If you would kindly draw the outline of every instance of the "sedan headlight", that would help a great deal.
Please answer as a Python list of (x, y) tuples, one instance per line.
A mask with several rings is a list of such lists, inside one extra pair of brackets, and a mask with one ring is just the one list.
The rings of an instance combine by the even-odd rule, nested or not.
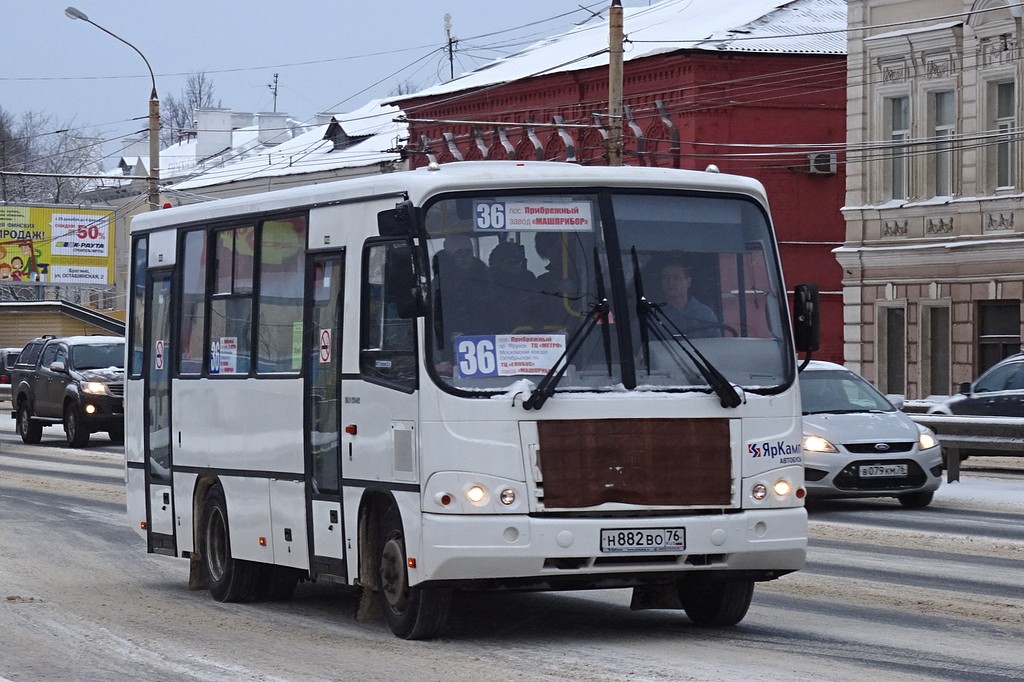
[(838, 449), (826, 439), (820, 436), (814, 435), (805, 435), (803, 441), (803, 450), (809, 452), (816, 452), (839, 453)]
[(97, 395), (103, 395), (107, 393), (107, 385), (101, 382), (90, 381), (81, 383), (81, 390), (85, 393)]
[(919, 437), (919, 445), (922, 450), (936, 447), (939, 443), (933, 432), (925, 427), (919, 425), (920, 434)]

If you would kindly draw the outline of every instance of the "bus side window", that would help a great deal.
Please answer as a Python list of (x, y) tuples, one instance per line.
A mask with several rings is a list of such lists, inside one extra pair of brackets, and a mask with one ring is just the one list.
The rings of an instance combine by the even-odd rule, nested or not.
[(362, 263), (362, 304), (360, 334), (360, 372), (363, 379), (409, 393), (415, 390), (417, 382), (416, 346), (416, 318), (402, 318), (394, 298), (395, 281), (400, 278), (387, 270), (389, 250), (407, 245), (404, 240), (369, 241), (364, 248)]

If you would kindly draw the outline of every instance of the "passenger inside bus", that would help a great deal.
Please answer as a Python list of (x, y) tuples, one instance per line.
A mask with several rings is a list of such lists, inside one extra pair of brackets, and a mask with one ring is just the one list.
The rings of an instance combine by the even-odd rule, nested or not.
[(567, 315), (578, 315), (573, 302), (579, 290), (579, 282), (574, 272), (570, 272), (570, 261), (560, 232), (537, 232), (535, 236), (535, 250), (546, 262), (545, 271), (536, 278), (536, 284), (540, 299), (538, 303), (537, 314), (544, 330), (565, 328)]
[(525, 249), (522, 245), (509, 241), (498, 242), (488, 256), (490, 271), (490, 303), (488, 315), (492, 332), (498, 333), (510, 333), (532, 330), (535, 322), (534, 306), (536, 293), (536, 277), (527, 267)]
[(474, 254), (472, 238), (468, 234), (456, 233), (447, 236), (444, 240), (444, 248), (434, 256), (433, 269), (439, 285), (441, 310), (445, 333), (450, 337), (454, 334), (484, 333), (490, 330), (481, 327), (488, 303), (480, 293), (486, 291), (490, 282), (489, 268)]

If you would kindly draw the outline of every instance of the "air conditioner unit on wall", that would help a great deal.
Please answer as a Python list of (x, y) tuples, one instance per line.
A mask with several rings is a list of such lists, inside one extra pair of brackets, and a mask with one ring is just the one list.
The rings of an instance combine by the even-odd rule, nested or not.
[(837, 171), (837, 154), (834, 152), (817, 152), (808, 154), (807, 172), (810, 174), (835, 174)]

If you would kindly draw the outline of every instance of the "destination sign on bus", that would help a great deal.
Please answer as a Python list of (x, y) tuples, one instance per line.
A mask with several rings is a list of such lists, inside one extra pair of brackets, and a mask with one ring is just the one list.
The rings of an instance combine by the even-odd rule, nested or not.
[(522, 375), (545, 375), (565, 351), (565, 334), (509, 334), (504, 335), (478, 335), (458, 337), (455, 343), (459, 376), (466, 378), (473, 378)]
[(516, 201), (477, 201), (474, 205), (474, 230), (481, 231), (524, 230), (537, 231), (550, 230), (559, 231), (593, 231), (594, 226), (590, 202), (569, 200), (556, 202), (536, 200), (518, 200)]

